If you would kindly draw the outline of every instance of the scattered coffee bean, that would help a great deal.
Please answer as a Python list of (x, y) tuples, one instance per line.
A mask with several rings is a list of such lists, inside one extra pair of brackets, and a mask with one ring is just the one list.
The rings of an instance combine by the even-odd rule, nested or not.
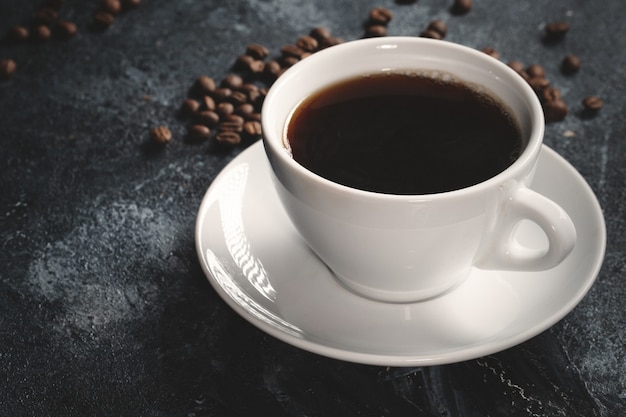
[(241, 86), (238, 90), (246, 95), (247, 99), (248, 102), (253, 103), (258, 99), (261, 93), (259, 88), (256, 84), (246, 83)]
[(572, 74), (577, 72), (580, 68), (581, 63), (579, 58), (574, 55), (568, 55), (562, 60), (561, 67), (561, 71), (565, 74)]
[(222, 101), (225, 100), (232, 94), (232, 90), (230, 88), (224, 87), (219, 87), (221, 88), (217, 88), (212, 92), (212, 96), (218, 101)]
[(206, 76), (199, 76), (195, 81), (192, 87), (192, 93), (194, 94), (203, 96), (212, 94), (216, 89), (216, 84), (213, 78)]
[(39, 25), (34, 29), (33, 34), (34, 39), (37, 41), (43, 42), (49, 40), (51, 37), (51, 31), (49, 27), (45, 25), (41, 24), (43, 25)]
[(431, 30), (436, 32), (440, 34), (442, 39), (443, 38), (447, 35), (447, 27), (446, 23), (441, 20), (432, 20), (428, 25), (426, 30)]
[(214, 99), (210, 96), (207, 95), (202, 98), (202, 100), (200, 104), (203, 110), (215, 110), (216, 108), (216, 104)]
[(162, 145), (171, 142), (172, 138), (172, 134), (169, 128), (163, 125), (150, 129), (150, 137), (153, 142)]
[(1, 60), (0, 61), (0, 79), (6, 79), (10, 77), (16, 72), (17, 66), (15, 62), (11, 59), (3, 59)]
[(370, 10), (369, 16), (369, 20), (370, 24), (377, 25), (387, 25), (391, 21), (393, 17), (393, 13), (389, 9), (382, 7), (376, 7)]
[(184, 100), (181, 106), (181, 111), (184, 115), (191, 116), (195, 114), (200, 108), (200, 104), (198, 101), (191, 98), (187, 98), (189, 99)]
[(277, 61), (273, 60), (266, 62), (263, 72), (263, 74), (267, 77), (272, 80), (276, 79), (280, 74), (282, 70), (281, 66)]
[(335, 37), (330, 37), (328, 38), (320, 41), (319, 50), (327, 48), (343, 43), (345, 41), (341, 38)]
[(215, 137), (216, 141), (220, 144), (230, 146), (235, 146), (241, 144), (241, 137), (238, 132), (228, 131), (217, 132), (217, 134)]
[(214, 111), (210, 110), (205, 110), (203, 111), (195, 112), (194, 119), (197, 125), (198, 124), (209, 127), (214, 127), (219, 123), (220, 117), (218, 113)]
[(492, 47), (486, 47), (481, 50), (481, 51), (486, 54), (496, 59), (498, 59), (500, 58), (500, 54)]
[(94, 29), (99, 30), (104, 30), (110, 27), (113, 23), (115, 19), (114, 15), (108, 12), (104, 11), (98, 11), (94, 14), (92, 22)]
[(280, 50), (284, 58), (285, 57), (293, 57), (298, 59), (302, 59), (301, 58), (305, 51), (295, 45), (284, 45)]
[(332, 37), (331, 32), (327, 29), (323, 27), (315, 27), (317, 28), (313, 28), (310, 32), (309, 35), (317, 40), (320, 44), (324, 43), (323, 41), (329, 40)]
[(220, 86), (226, 88), (235, 89), (243, 85), (243, 79), (241, 76), (234, 74), (229, 74), (221, 81)]
[(244, 103), (235, 108), (235, 114), (236, 114), (245, 118), (249, 115), (255, 112), (253, 111), (255, 110), (253, 105), (249, 103)]
[(533, 89), (534, 90), (539, 93), (550, 85), (550, 81), (543, 77), (533, 77), (527, 80), (528, 83)]
[(260, 136), (262, 133), (262, 126), (260, 122), (258, 121), (246, 121), (243, 126), (243, 130), (247, 135), (252, 136)]
[(543, 102), (558, 101), (562, 99), (561, 96), (560, 90), (555, 87), (546, 87), (541, 93), (541, 97)]
[(225, 121), (218, 124), (218, 133), (225, 132), (232, 132), (241, 133), (243, 130), (243, 121), (240, 123), (233, 121)]
[(7, 33), (7, 38), (12, 41), (17, 42), (19, 42), (27, 40), (29, 36), (29, 32), (27, 28), (22, 26), (17, 25), (10, 28)]
[(222, 118), (225, 116), (229, 115), (234, 113), (234, 106), (232, 103), (228, 102), (220, 102), (217, 106), (215, 110), (216, 113)]
[(561, 100), (554, 100), (546, 102), (543, 106), (544, 114), (546, 122), (552, 122), (561, 121), (565, 118), (568, 113), (568, 108), (565, 102)]
[(303, 51), (312, 52), (316, 51), (319, 45), (319, 42), (314, 37), (307, 35), (300, 37), (296, 42), (296, 46), (303, 50)]
[(531, 77), (529, 78), (535, 78), (537, 77), (544, 78), (546, 74), (544, 69), (541, 65), (535, 64), (531, 64), (533, 65), (529, 65), (526, 69), (526, 73)]
[(529, 78), (527, 73), (526, 72), (526, 68), (524, 64), (520, 61), (518, 61), (514, 60), (507, 63), (508, 66), (523, 77), (523, 78), (527, 79)]
[(374, 25), (370, 25), (365, 28), (365, 36), (368, 37), (383, 37), (387, 35), (387, 30), (386, 26), (379, 24), (372, 24)]
[(602, 99), (600, 97), (594, 96), (588, 96), (583, 99), (582, 102), (583, 105), (586, 110), (596, 112), (602, 108), (604, 104)]
[(545, 32), (548, 40), (558, 40), (563, 38), (569, 30), (571, 26), (566, 22), (558, 21), (550, 23), (545, 26)]
[(120, 13), (122, 9), (122, 5), (120, 1), (121, 0), (102, 0), (101, 3), (101, 10), (102, 10), (111, 14), (116, 15)]
[(471, 9), (473, 5), (471, 0), (455, 0), (451, 8), (451, 12), (456, 15), (463, 15), (468, 13)]
[(76, 35), (78, 31), (76, 24), (67, 20), (63, 20), (58, 22), (55, 27), (55, 31), (60, 38), (66, 39), (70, 38)]
[(262, 60), (268, 57), (270, 52), (269, 52), (268, 48), (265, 47), (259, 44), (258, 44), (252, 43), (254, 44), (249, 44), (246, 49), (246, 55), (248, 55), (256, 59)]
[(202, 141), (208, 139), (211, 135), (211, 130), (207, 126), (195, 124), (188, 129), (187, 133), (189, 138), (195, 141)]

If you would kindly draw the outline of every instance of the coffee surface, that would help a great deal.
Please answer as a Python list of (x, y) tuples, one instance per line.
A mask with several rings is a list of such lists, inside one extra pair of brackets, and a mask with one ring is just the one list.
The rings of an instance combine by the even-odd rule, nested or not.
[(480, 183), (502, 172), (518, 158), (522, 148), (521, 133), (517, 122), (501, 102), (488, 93), (448, 77), (382, 73), (353, 78), (327, 87), (306, 98), (295, 110), (287, 124), (286, 137), (294, 159), (308, 169), (332, 181), (358, 189), (390, 194), (429, 194), (456, 190)]

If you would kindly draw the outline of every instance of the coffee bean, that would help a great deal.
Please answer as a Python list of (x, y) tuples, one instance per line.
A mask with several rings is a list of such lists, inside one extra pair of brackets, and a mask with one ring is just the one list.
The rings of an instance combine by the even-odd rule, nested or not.
[(219, 133), (224, 132), (232, 132), (241, 133), (243, 130), (243, 120), (241, 123), (228, 121), (225, 121), (218, 124), (218, 131)]
[(301, 58), (305, 51), (297, 46), (295, 45), (284, 45), (280, 50), (283, 57), (293, 57), (298, 59), (302, 59)]
[(271, 60), (266, 63), (263, 71), (263, 75), (264, 75), (272, 80), (276, 79), (280, 74), (282, 69), (280, 64), (276, 61), (275, 60)]
[(262, 126), (260, 122), (258, 121), (246, 121), (243, 126), (243, 130), (247, 135), (252, 136), (258, 136), (262, 134)]
[(270, 52), (269, 49), (259, 44), (251, 43), (253, 44), (249, 44), (246, 48), (246, 55), (253, 57), (255, 59), (262, 60), (268, 57)]
[(192, 93), (198, 95), (202, 96), (212, 94), (216, 89), (216, 84), (213, 78), (204, 75), (197, 78), (194, 83), (192, 87)]
[(282, 55), (279, 60), (282, 68), (288, 68), (295, 64), (299, 61), (299, 58), (292, 56), (288, 56)]
[(215, 138), (218, 143), (224, 145), (231, 146), (235, 146), (241, 144), (241, 137), (238, 132), (230, 131), (221, 131), (223, 132), (218, 132)]
[(468, 13), (471, 9), (473, 4), (472, 5), (472, 0), (455, 0), (451, 8), (451, 12), (456, 15), (463, 15)]
[(496, 59), (498, 59), (500, 58), (500, 54), (492, 47), (486, 47), (481, 50), (481, 51), (486, 54)]
[(537, 64), (531, 64), (533, 65), (529, 65), (526, 69), (526, 73), (531, 77), (529, 78), (534, 78), (539, 77), (544, 78), (546, 74), (545, 73), (545, 69), (541, 66)]
[(533, 77), (527, 80), (527, 81), (530, 86), (538, 93), (549, 86), (550, 84), (549, 80), (543, 77)]
[(331, 32), (327, 29), (323, 27), (315, 27), (310, 31), (309, 35), (314, 38), (321, 44), (322, 42), (331, 38)]
[(245, 118), (246, 117), (250, 114), (254, 113), (254, 109), (255, 110), (253, 105), (249, 103), (244, 103), (235, 108), (235, 114), (236, 114)]
[(371, 9), (369, 15), (369, 23), (376, 25), (387, 25), (391, 21), (393, 17), (393, 13), (389, 9), (382, 7), (376, 7)]
[(102, 10), (111, 14), (116, 15), (120, 13), (122, 8), (122, 4), (121, 4), (120, 0), (102, 0), (101, 3), (101, 10)]
[(215, 110), (215, 111), (220, 117), (220, 119), (224, 117), (233, 113), (234, 111), (234, 106), (232, 103), (228, 102), (220, 102), (217, 106)]
[(245, 116), (245, 119), (248, 121), (256, 121), (261, 122), (261, 113), (257, 112), (253, 112), (255, 113), (251, 113)]
[(565, 102), (561, 100), (554, 100), (546, 102), (543, 106), (544, 114), (546, 122), (550, 122), (561, 121), (565, 118), (568, 113), (568, 108)]
[(573, 74), (579, 70), (581, 64), (580, 60), (577, 56), (573, 55), (568, 55), (562, 60), (561, 67), (561, 71), (565, 74)]
[(29, 32), (28, 29), (22, 26), (17, 25), (10, 28), (7, 33), (7, 38), (12, 41), (17, 42), (19, 42), (27, 40), (29, 36)]
[(189, 98), (185, 100), (184, 100), (181, 106), (181, 111), (184, 115), (191, 116), (195, 114), (200, 108), (200, 103), (196, 100)]
[(365, 36), (368, 37), (383, 37), (387, 35), (387, 29), (384, 25), (378, 24), (372, 24), (374, 25), (370, 25), (365, 28)]
[(210, 127), (214, 127), (220, 122), (220, 117), (215, 111), (207, 110), (197, 112), (194, 116), (194, 120), (196, 121), (196, 124), (200, 124), (204, 126)]
[(342, 43), (345, 41), (341, 38), (335, 37), (330, 37), (319, 41), (320, 44), (318, 49), (323, 49), (328, 48)]
[(93, 17), (92, 24), (95, 30), (104, 30), (108, 28), (114, 23), (115, 17), (111, 13), (104, 11), (97, 11)]
[(560, 90), (559, 90), (555, 87), (548, 87), (543, 90), (541, 94), (542, 94), (541, 97), (544, 102), (557, 101), (561, 100), (561, 95)]
[(17, 67), (16, 62), (11, 59), (3, 59), (1, 60), (0, 61), (0, 79), (7, 79), (13, 75), (16, 71)]
[(526, 68), (524, 64), (520, 61), (515, 61), (515, 60), (507, 63), (508, 66), (523, 77), (523, 78), (527, 79), (529, 78), (527, 73), (526, 72)]
[(207, 95), (202, 98), (201, 106), (203, 110), (215, 110), (216, 108), (216, 104), (214, 99), (210, 96)]
[(172, 134), (169, 128), (165, 126), (158, 126), (150, 130), (150, 137), (153, 142), (162, 145), (171, 142), (172, 138)]
[(436, 32), (440, 34), (442, 39), (446, 36), (447, 32), (447, 27), (446, 23), (441, 20), (434, 20), (429, 23), (426, 30), (431, 30)]
[(296, 42), (296, 46), (303, 50), (303, 51), (312, 52), (316, 51), (319, 45), (319, 42), (314, 37), (307, 35), (300, 37)]
[(211, 135), (211, 130), (206, 126), (197, 124), (193, 124), (195, 125), (190, 126), (188, 130), (187, 134), (189, 138), (195, 141), (202, 141), (208, 139)]
[(596, 96), (588, 96), (583, 99), (582, 102), (583, 105), (586, 110), (595, 112), (599, 110), (603, 107), (604, 104), (602, 99)]
[(211, 95), (218, 101), (223, 101), (227, 99), (232, 93), (232, 89), (225, 87), (219, 87), (221, 88), (216, 88), (212, 93)]
[(64, 20), (58, 22), (55, 28), (55, 32), (57, 33), (60, 38), (67, 39), (72, 37), (76, 35), (78, 31), (77, 27), (75, 23), (68, 21)]
[(420, 33), (420, 37), (439, 40), (443, 39), (442, 35), (437, 31), (429, 29), (426, 29)]
[(570, 27), (569, 23), (560, 21), (550, 23), (545, 26), (545, 32), (548, 40), (558, 40), (563, 38), (566, 34), (569, 31)]
[(57, 18), (57, 13), (53, 8), (45, 7), (38, 10), (35, 17), (35, 21), (40, 24), (49, 25), (55, 22)]
[(257, 85), (249, 83), (246, 83), (239, 87), (238, 90), (246, 95), (247, 99), (246, 101), (250, 103), (254, 103), (260, 95), (259, 87)]
[(51, 31), (49, 27), (45, 25), (41, 24), (43, 25), (39, 25), (34, 29), (33, 34), (34, 39), (37, 41), (43, 42), (49, 40), (51, 37)]
[(229, 74), (221, 81), (220, 86), (223, 87), (231, 89), (235, 89), (243, 85), (243, 79), (241, 76), (234, 74)]

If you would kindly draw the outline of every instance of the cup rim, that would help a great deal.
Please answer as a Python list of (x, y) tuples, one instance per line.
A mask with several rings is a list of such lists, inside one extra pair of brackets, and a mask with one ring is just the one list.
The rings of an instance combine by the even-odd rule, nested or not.
[[(504, 63), (482, 52), (467, 46), (448, 41), (408, 36), (389, 36), (348, 41), (317, 52), (287, 69), (271, 86), (265, 98), (262, 109), (263, 142), (265, 150), (300, 176), (332, 190), (357, 198), (366, 198), (398, 200), (402, 201), (431, 200), (475, 193), (502, 183), (508, 178), (518, 178), (519, 172), (534, 164), (541, 150), (545, 128), (545, 121), (543, 111), (536, 93), (520, 75)], [(395, 194), (370, 191), (360, 189), (334, 182), (307, 169), (289, 155), (283, 144), (283, 129), (279, 134), (266, 128), (270, 124), (268, 108), (272, 105), (287, 83), (304, 67), (343, 53), (360, 45), (366, 46), (369, 44), (373, 45), (397, 44), (419, 44), (437, 46), (471, 56), (484, 62), (486, 66), (492, 66), (496, 71), (506, 73), (516, 89), (521, 92), (520, 96), (524, 96), (530, 118), (533, 122), (527, 138), (528, 141), (523, 151), (514, 163), (496, 175), (477, 184), (459, 189), (443, 192), (423, 194)]]

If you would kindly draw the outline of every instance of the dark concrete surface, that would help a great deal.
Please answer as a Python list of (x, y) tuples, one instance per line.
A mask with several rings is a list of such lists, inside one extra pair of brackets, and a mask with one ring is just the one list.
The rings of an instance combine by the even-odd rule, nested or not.
[[(59, 15), (76, 23), (80, 32), (73, 39), (21, 44), (0, 43), (0, 59), (11, 58), (18, 64), (16, 74), (0, 83), (0, 416), (15, 416), (553, 416), (616, 417), (626, 415), (626, 107), (625, 4), (622, 0), (505, 2), (497, 0), (476, 0), (469, 14), (455, 17), (448, 12), (451, 1), (423, 0), (403, 5), (390, 1), (144, 0), (139, 8), (120, 15), (110, 28), (100, 33), (88, 29), (99, 1), (67, 1)], [(499, 50), (502, 59), (542, 64), (571, 109), (564, 121), (547, 125), (545, 142), (575, 166), (591, 185), (605, 212), (608, 235), (606, 258), (597, 282), (578, 307), (554, 327), (527, 342), (503, 352), (467, 362), (428, 368), (390, 368), (360, 365), (325, 358), (298, 349), (266, 335), (235, 314), (213, 291), (200, 269), (194, 246), (194, 221), (201, 198), (219, 171), (246, 146), (217, 151), (211, 143), (189, 144), (183, 139), (187, 125), (176, 114), (193, 80), (202, 73), (221, 79), (249, 42), (266, 45), (275, 56), (283, 44), (291, 43), (314, 27), (323, 26), (346, 41), (362, 37), (364, 20), (373, 6), (385, 6), (395, 13), (388, 34), (417, 36), (431, 19), (440, 18), (449, 24), (447, 40), (478, 48), (490, 46)], [(0, 33), (31, 19), (40, 4), (36, 1), (2, 0), (0, 4)], [(542, 42), (543, 25), (556, 19), (571, 22), (571, 30), (561, 42)], [(159, 151), (147, 145), (149, 127), (165, 124), (173, 131), (173, 142)], [(593, 94), (603, 97), (606, 106), (592, 119), (581, 115), (580, 99)], [(559, 72), (560, 59), (571, 52), (582, 58), (579, 73), (567, 77)]]

